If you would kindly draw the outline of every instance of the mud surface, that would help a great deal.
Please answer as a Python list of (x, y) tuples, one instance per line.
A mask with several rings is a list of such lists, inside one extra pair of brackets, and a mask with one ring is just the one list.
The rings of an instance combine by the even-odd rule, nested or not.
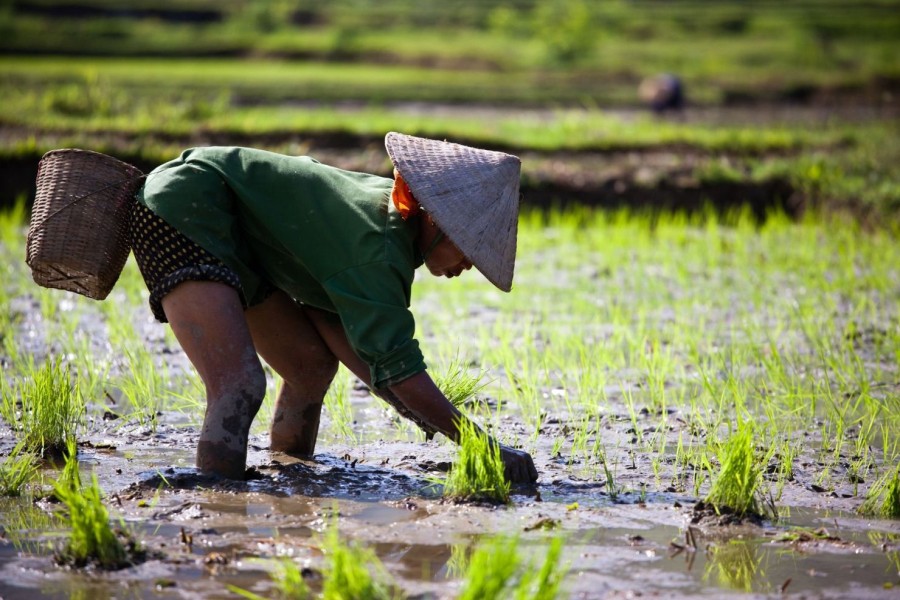
[[(227, 583), (265, 594), (271, 590), (266, 565), (253, 559), (291, 556), (315, 565), (321, 557), (315, 538), (337, 513), (342, 533), (373, 548), (406, 592), (415, 597), (453, 598), (460, 584), (447, 573), (454, 546), (467, 544), (488, 533), (519, 533), (527, 547), (538, 544), (546, 531), (564, 532), (571, 540), (566, 558), (577, 575), (566, 584), (570, 597), (593, 598), (726, 596), (731, 594), (796, 592), (799, 597), (884, 598), (884, 584), (898, 580), (888, 554), (898, 551), (895, 542), (872, 543), (873, 523), (840, 511), (841, 501), (811, 493), (798, 483), (791, 495), (796, 504), (787, 521), (721, 525), (710, 521), (693, 524), (695, 499), (682, 493), (649, 494), (642, 503), (632, 493), (613, 501), (603, 492), (603, 481), (583, 481), (568, 477), (538, 453), (542, 478), (536, 486), (516, 490), (511, 507), (495, 508), (442, 504), (431, 478), (440, 474), (439, 464), (449, 457), (445, 447), (411, 443), (368, 444), (364, 448), (333, 446), (310, 462), (269, 454), (259, 446), (251, 453), (252, 479), (238, 483), (202, 475), (190, 467), (193, 432), (164, 429), (152, 436), (120, 437), (83, 445), (82, 462), (100, 476), (113, 508), (136, 527), (142, 542), (157, 555), (130, 569), (106, 574), (75, 572), (59, 568), (39, 552), (20, 552), (13, 543), (0, 546), (1, 593), (3, 598), (52, 597), (229, 597)], [(788, 524), (829, 533), (796, 538), (787, 536)], [(879, 532), (888, 541), (900, 534), (900, 527), (882, 522)]]
[[(320, 536), (336, 516), (342, 536), (372, 547), (406, 594), (418, 598), (453, 598), (460, 590), (460, 575), (453, 571), (453, 554), (491, 533), (519, 534), (525, 554), (540, 556), (549, 536), (564, 534), (568, 540), (564, 557), (570, 568), (565, 597), (590, 598), (770, 596), (780, 594), (802, 598), (883, 598), (898, 580), (900, 523), (860, 518), (854, 514), (860, 500), (849, 487), (824, 490), (815, 486), (816, 463), (802, 460), (779, 503), (781, 518), (743, 520), (715, 514), (682, 486), (657, 486), (649, 462), (628, 452), (634, 432), (630, 417), (613, 409), (602, 417), (602, 435), (609, 448), (617, 448), (614, 490), (599, 465), (577, 465), (549, 445), (570, 424), (567, 414), (549, 415), (533, 455), (541, 477), (535, 485), (515, 487), (511, 506), (499, 507), (462, 505), (442, 502), (440, 482), (454, 455), (446, 440), (408, 441), (395, 429), (396, 416), (379, 401), (358, 388), (350, 393), (357, 425), (366, 432), (364, 443), (348, 443), (323, 435), (313, 461), (270, 452), (266, 433), (252, 434), (246, 481), (231, 481), (199, 473), (192, 465), (199, 430), (180, 414), (163, 413), (156, 430), (132, 422), (96, 420), (79, 442), (82, 471), (96, 473), (114, 514), (121, 515), (143, 543), (149, 558), (131, 568), (109, 573), (67, 570), (54, 564), (51, 549), (60, 542), (61, 528), (46, 520), (51, 508), (45, 499), (32, 504), (4, 499), (4, 534), (0, 544), (0, 598), (45, 598), (205, 598), (232, 597), (228, 584), (272, 596), (271, 558), (288, 555), (306, 566), (313, 586), (322, 560)], [(187, 367), (184, 356), (158, 338), (159, 326), (147, 344), (165, 354), (175, 373)], [(9, 452), (15, 436), (4, 424), (0, 434), (2, 454)], [(512, 415), (502, 425), (513, 438), (525, 430)], [(660, 481), (678, 481), (673, 464), (663, 464)], [(640, 420), (658, 424), (657, 416), (643, 413)], [(675, 412), (669, 418), (676, 425), (684, 415)], [(331, 428), (325, 413), (322, 430)]]
[[(149, 552), (145, 562), (116, 572), (75, 571), (56, 566), (51, 555), (65, 530), (48, 516), (54, 507), (46, 501), (0, 500), (0, 598), (233, 598), (229, 584), (272, 597), (272, 557), (289, 556), (308, 568), (313, 587), (322, 561), (320, 535), (336, 517), (342, 536), (373, 548), (405, 593), (416, 598), (455, 598), (461, 588), (461, 575), (454, 568), (455, 556), (489, 534), (519, 534), (523, 552), (540, 560), (551, 536), (566, 535), (567, 598), (712, 597), (882, 598), (895, 596), (900, 580), (900, 522), (859, 518), (860, 492), (837, 464), (827, 490), (816, 484), (821, 467), (813, 453), (798, 457), (778, 503), (779, 515), (747, 521), (704, 508), (674, 457), (657, 465), (637, 449), (635, 424), (622, 402), (605, 405), (596, 430), (609, 450), (613, 480), (599, 463), (583, 464), (552, 444), (561, 437), (570, 448), (581, 417), (560, 412), (546, 415), (532, 451), (540, 477), (536, 485), (514, 488), (511, 505), (499, 508), (442, 502), (440, 482), (453, 459), (453, 447), (445, 440), (420, 441), (407, 429), (398, 429), (396, 413), (355, 385), (349, 396), (359, 443), (342, 439), (326, 411), (315, 458), (307, 461), (270, 451), (263, 410), (252, 433), (247, 481), (230, 481), (202, 474), (193, 467), (200, 416), (164, 410), (156, 428), (94, 412), (78, 446), (82, 469), (96, 474), (113, 513), (122, 516)], [(561, 196), (614, 204), (648, 199), (669, 207), (684, 207), (711, 196), (688, 177), (694, 156), (662, 151), (585, 153), (564, 156), (526, 155), (531, 175), (525, 197), (548, 203)], [(359, 170), (380, 171), (385, 167), (380, 139), (326, 137), (295, 142), (324, 161)], [(59, 349), (43, 337), (39, 302), (33, 297), (14, 298), (16, 346), (39, 361)], [(190, 370), (184, 356), (145, 315), (138, 329), (146, 346), (176, 380)], [(784, 182), (772, 181), (742, 189), (722, 188), (718, 194), (729, 201), (792, 202), (793, 192)], [(79, 325), (89, 336), (88, 351), (105, 356), (121, 369), (123, 364), (104, 341), (100, 312), (89, 314)], [(4, 182), (32, 180), (36, 161), (7, 161), (0, 166)], [(685, 113), (684, 118), (753, 123), (760, 115), (749, 108), (739, 112)], [(529, 432), (513, 410), (505, 409), (498, 433), (504, 439), (528, 438)], [(817, 124), (830, 117), (820, 109), (767, 114)], [(172, 141), (185, 146), (206, 143), (257, 143), (256, 139), (192, 137)], [(692, 419), (675, 410), (667, 415), (670, 444)], [(0, 456), (6, 456), (14, 445), (15, 433), (0, 419)], [(653, 431), (661, 418), (646, 409), (637, 414), (637, 429)], [(470, 308), (467, 317), (490, 321), (490, 309)], [(4, 126), (0, 134), (14, 137), (21, 133)], [(862, 111), (859, 120), (885, 116)], [(45, 476), (53, 478), (57, 471), (48, 465)]]

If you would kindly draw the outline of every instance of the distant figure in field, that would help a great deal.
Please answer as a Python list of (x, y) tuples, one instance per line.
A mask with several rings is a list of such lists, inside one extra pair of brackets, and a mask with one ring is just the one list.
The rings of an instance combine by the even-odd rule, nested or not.
[(649, 106), (655, 112), (660, 114), (670, 111), (680, 111), (684, 106), (685, 101), (683, 84), (677, 76), (670, 74), (661, 74), (643, 79), (639, 87), (639, 96), (642, 102)]

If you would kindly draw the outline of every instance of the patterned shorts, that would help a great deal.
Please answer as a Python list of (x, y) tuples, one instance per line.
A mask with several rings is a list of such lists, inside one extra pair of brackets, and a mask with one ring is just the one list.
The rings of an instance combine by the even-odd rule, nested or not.
[(162, 323), (168, 322), (161, 303), (162, 298), (184, 281), (212, 281), (226, 284), (234, 288), (241, 295), (241, 283), (237, 273), (201, 247), (191, 241), (142, 204), (135, 201), (130, 224), (130, 239), (133, 252), (140, 271), (150, 293), (149, 304), (155, 318)]

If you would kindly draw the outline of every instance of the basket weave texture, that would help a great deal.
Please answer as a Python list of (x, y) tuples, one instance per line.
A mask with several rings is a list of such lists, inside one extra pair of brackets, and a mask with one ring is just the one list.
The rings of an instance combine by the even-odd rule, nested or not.
[(97, 300), (105, 299), (118, 279), (130, 252), (129, 221), (136, 194), (145, 177), (138, 168), (102, 153), (77, 149), (62, 149), (49, 151), (40, 160), (37, 177), (37, 191), (28, 232), (26, 262), (31, 268), (34, 281), (45, 287), (72, 291)]

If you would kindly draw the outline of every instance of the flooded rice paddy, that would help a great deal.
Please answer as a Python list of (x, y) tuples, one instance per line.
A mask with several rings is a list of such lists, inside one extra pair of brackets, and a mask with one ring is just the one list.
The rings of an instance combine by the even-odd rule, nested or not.
[[(300, 565), (312, 590), (321, 590), (324, 532), (338, 526), (341, 538), (372, 549), (403, 596), (415, 598), (457, 598), (466, 590), (470, 553), (495, 535), (515, 536), (524, 563), (540, 564), (552, 539), (563, 537), (561, 598), (711, 597), (891, 598), (900, 582), (900, 521), (859, 512), (874, 483), (898, 467), (900, 423), (900, 258), (894, 233), (861, 231), (853, 223), (812, 219), (798, 223), (775, 216), (758, 228), (749, 217), (727, 225), (709, 217), (649, 216), (576, 212), (523, 215), (515, 287), (509, 296), (497, 292), (474, 272), (449, 282), (422, 275), (413, 286), (419, 336), (432, 372), (438, 375), (459, 360), (488, 383), (465, 409), (498, 437), (531, 452), (541, 477), (535, 485), (514, 488), (510, 506), (463, 504), (442, 500), (441, 481), (454, 460), (454, 447), (443, 438), (427, 441), (342, 370), (328, 397), (314, 461), (269, 452), (266, 431), (276, 379), (252, 434), (246, 482), (210, 478), (192, 468), (202, 410), (202, 388), (166, 327), (153, 323), (139, 276), (131, 263), (109, 300), (99, 303), (33, 285), (23, 261), (22, 228), (3, 224), (2, 334), (3, 394), (9, 397), (50, 356), (68, 363), (87, 409), (77, 434), (81, 473), (96, 473), (109, 510), (147, 549), (146, 561), (114, 572), (58, 567), (53, 555), (68, 533), (48, 490), (59, 469), (46, 462), (30, 493), (0, 500), (0, 598), (235, 598), (234, 586), (265, 597), (277, 597), (272, 575), (279, 557)], [(759, 516), (740, 518), (702, 505), (720, 472), (725, 443), (744, 421), (752, 424)], [(21, 433), (5, 419), (0, 423), (0, 455), (8, 456)]]

